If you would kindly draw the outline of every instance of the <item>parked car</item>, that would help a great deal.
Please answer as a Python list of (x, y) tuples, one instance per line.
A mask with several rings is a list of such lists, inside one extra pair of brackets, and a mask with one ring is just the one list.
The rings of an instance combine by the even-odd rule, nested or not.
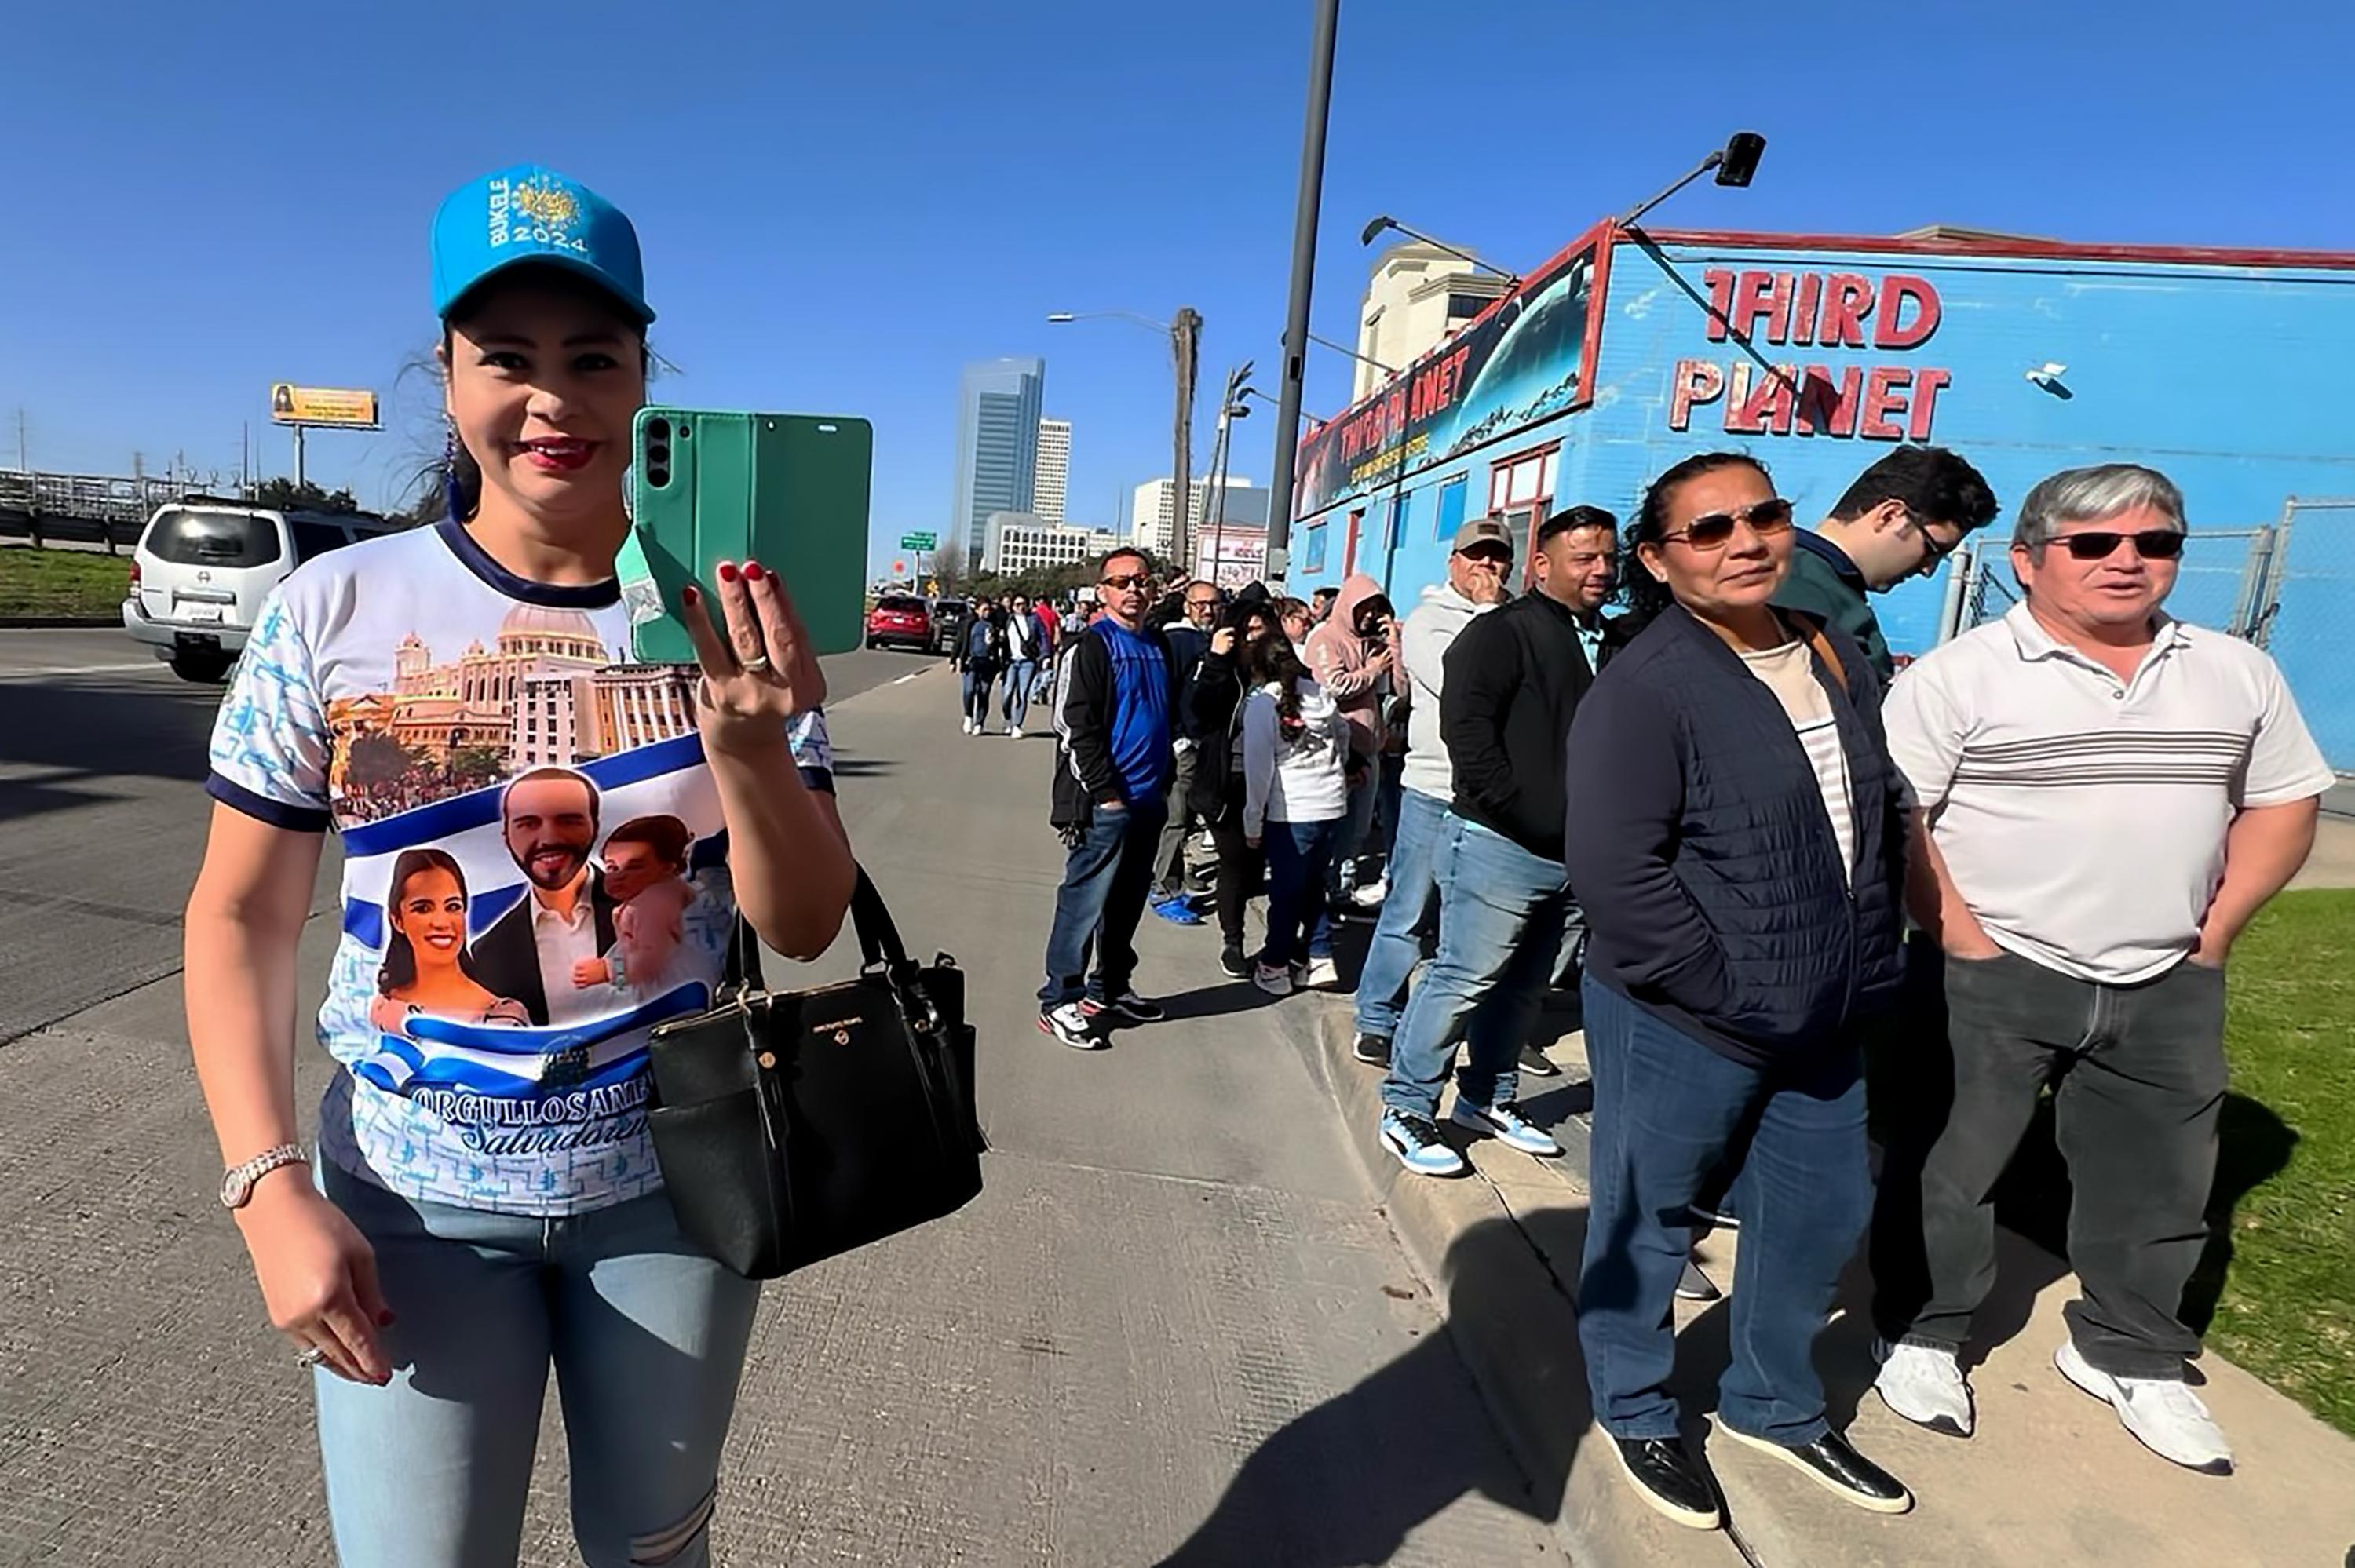
[(925, 651), (932, 645), (933, 620), (923, 599), (911, 595), (888, 594), (879, 597), (867, 620), (865, 643), (868, 650), (890, 645)]
[(121, 609), (124, 629), (186, 681), (219, 683), (242, 651), (266, 598), (281, 580), (304, 561), (368, 537), (397, 530), (401, 524), (368, 514), (321, 514), (256, 506), (243, 501), (192, 496), (159, 506), (145, 524), (132, 558), (129, 590)]
[(958, 648), (970, 611), (969, 604), (961, 599), (937, 598), (932, 603), (932, 635), (930, 651), (938, 653), (954, 653)]

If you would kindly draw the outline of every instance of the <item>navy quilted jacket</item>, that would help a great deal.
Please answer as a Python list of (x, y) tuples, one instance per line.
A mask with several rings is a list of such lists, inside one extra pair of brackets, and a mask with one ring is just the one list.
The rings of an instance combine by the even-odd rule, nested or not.
[(1815, 672), (1830, 694), (1852, 783), (1857, 857), (1852, 885), (1842, 876), (1832, 825), (1804, 749), (1777, 698), (1721, 639), (1682, 609), (1671, 607), (1612, 662), (1582, 703), (1568, 741), (1566, 856), (1571, 885), (1590, 923), (1589, 973), (1725, 1055), (1757, 1065), (1791, 1061), (1843, 1045), (1849, 1021), (1892, 1000), (1901, 978), (1902, 853), (1894, 778), (1881, 727), (1878, 682), (1858, 644), (1835, 629), (1825, 633), (1845, 671), (1844, 683), (1817, 654)]

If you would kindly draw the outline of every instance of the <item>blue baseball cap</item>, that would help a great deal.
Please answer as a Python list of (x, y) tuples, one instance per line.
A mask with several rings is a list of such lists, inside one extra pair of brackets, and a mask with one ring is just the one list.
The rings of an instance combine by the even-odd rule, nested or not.
[(645, 302), (643, 269), (638, 238), (629, 219), (604, 198), (566, 175), (539, 165), (524, 164), (492, 174), (465, 185), (445, 199), (435, 215), (431, 240), (435, 314), (446, 320), (463, 297), (493, 276), (519, 263), (533, 262), (559, 265), (593, 281), (616, 297), (642, 323), (652, 323), (656, 313)]

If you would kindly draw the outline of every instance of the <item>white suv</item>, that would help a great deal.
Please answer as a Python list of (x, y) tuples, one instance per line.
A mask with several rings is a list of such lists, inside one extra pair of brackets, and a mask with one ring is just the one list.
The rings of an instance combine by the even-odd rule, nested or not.
[(186, 680), (208, 683), (222, 680), (243, 648), (268, 593), (302, 561), (400, 525), (367, 514), (322, 514), (258, 507), (242, 502), (191, 497), (159, 507), (145, 527), (133, 555), (129, 591), (122, 609), (124, 629)]

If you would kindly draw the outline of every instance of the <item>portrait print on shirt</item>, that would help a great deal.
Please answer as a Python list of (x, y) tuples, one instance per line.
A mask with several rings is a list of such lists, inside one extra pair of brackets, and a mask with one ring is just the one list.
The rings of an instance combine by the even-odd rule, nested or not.
[[(389, 535), (306, 562), (264, 608), (215, 728), (210, 790), (225, 803), (282, 827), (338, 829), (344, 853), (342, 931), (318, 1035), (344, 1068), (322, 1116), (322, 1148), (354, 1171), (406, 1195), (514, 1213), (569, 1213), (653, 1192), (660, 1184), (645, 1128), (647, 1033), (655, 1023), (708, 1009), (725, 974), (738, 927), (723, 815), (695, 724), (696, 671), (631, 662), (619, 594), (540, 589), (499, 573), (456, 528)], [(787, 735), (805, 782), (831, 784), (823, 715), (796, 718)]]

